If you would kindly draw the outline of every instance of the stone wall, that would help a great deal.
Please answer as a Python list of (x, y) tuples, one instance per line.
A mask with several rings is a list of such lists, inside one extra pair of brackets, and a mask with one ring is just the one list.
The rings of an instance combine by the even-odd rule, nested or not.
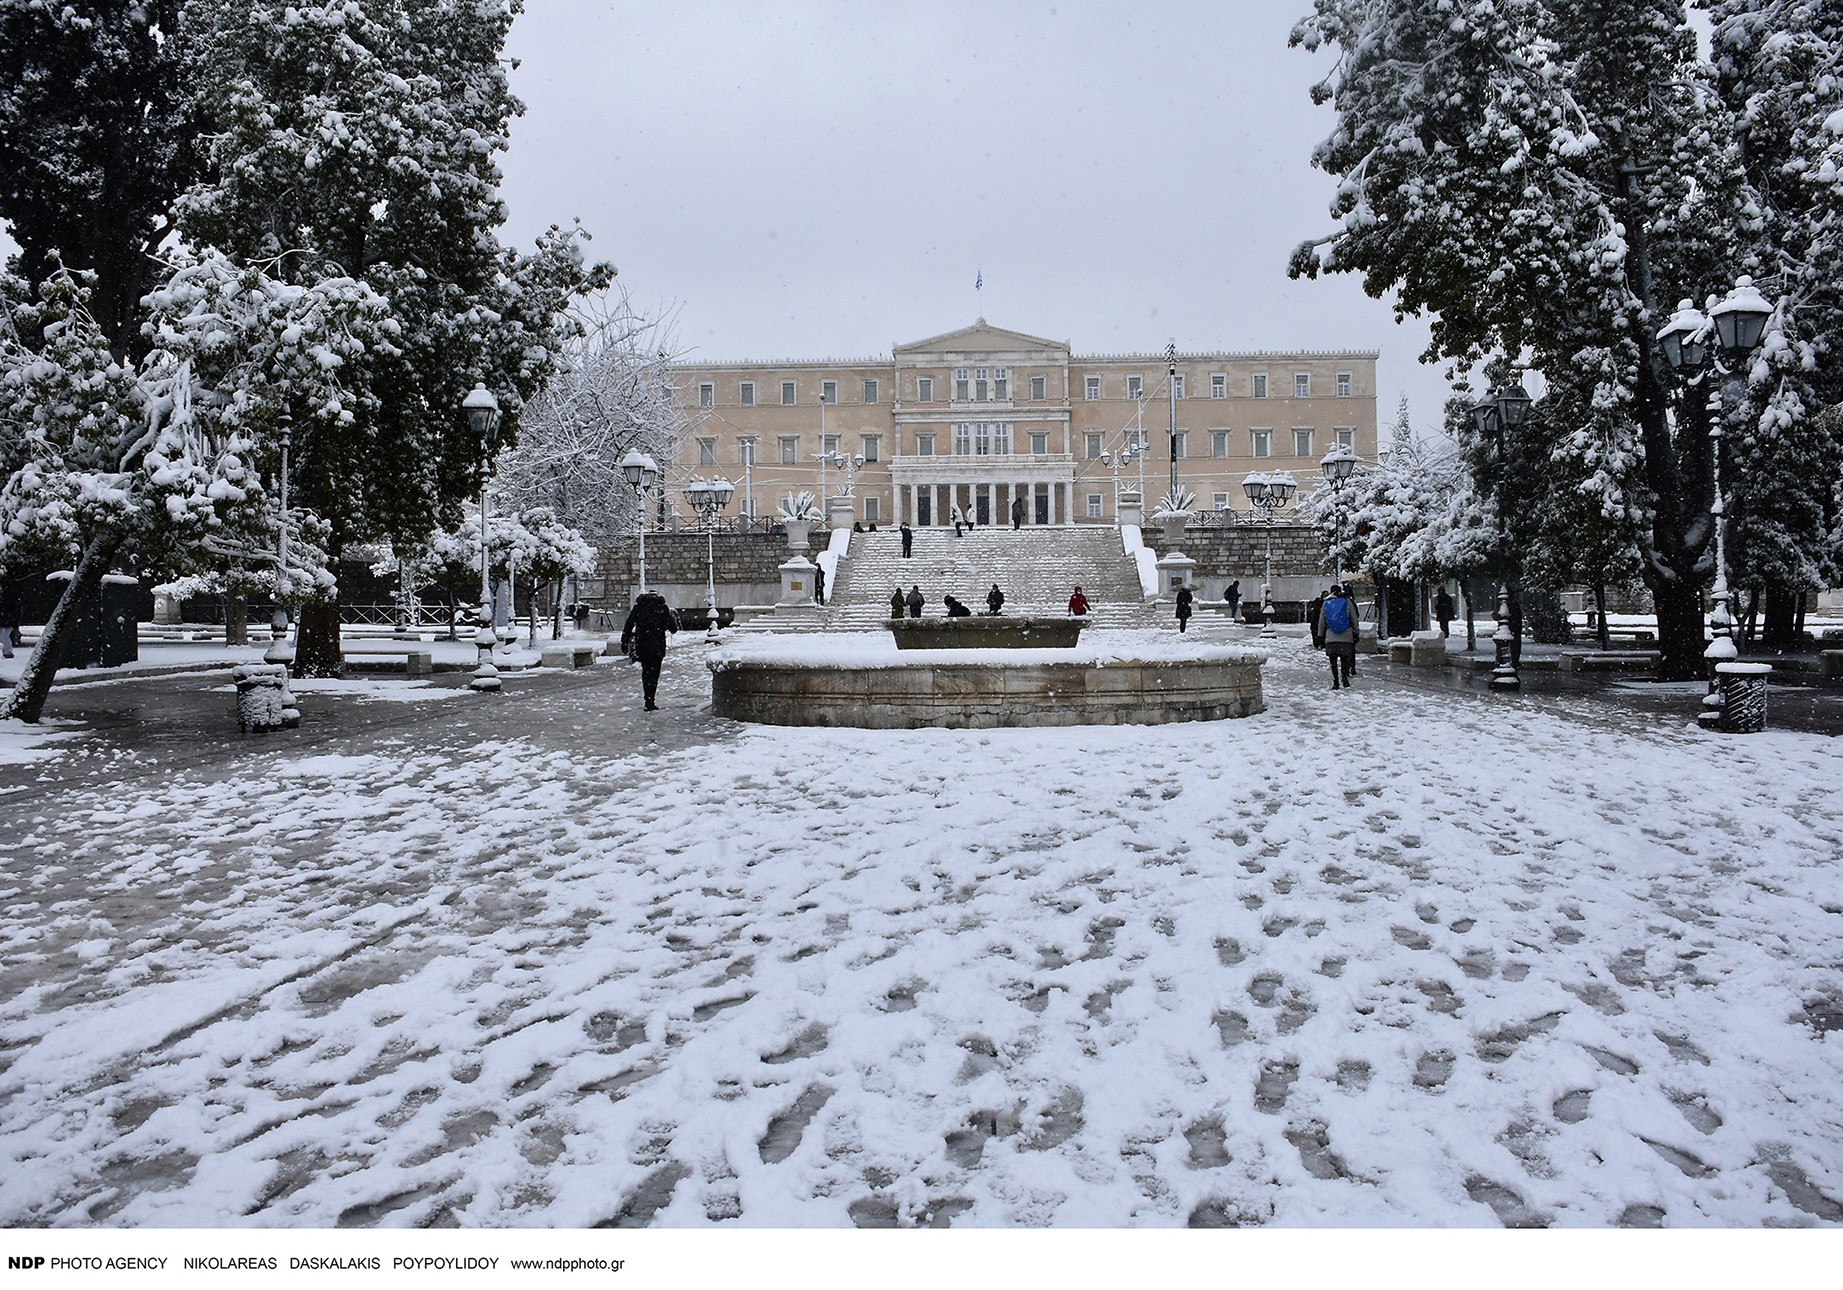
[[(744, 533), (720, 532), (714, 535), (714, 564), (718, 603), (725, 608), (738, 604), (771, 603), (778, 599), (780, 586), (779, 565), (792, 556), (786, 536), (759, 532)], [(687, 530), (649, 534), (646, 541), (647, 582), (675, 607), (703, 606), (707, 587), (707, 534)], [(583, 600), (599, 608), (618, 608), (630, 604), (639, 582), (639, 546), (637, 538), (611, 542), (600, 549), (594, 577), (581, 583)], [(808, 558), (817, 554), (825, 535), (819, 533), (809, 545)]]
[[(1145, 545), (1161, 556), (1171, 549), (1179, 550), (1196, 562), (1192, 583), (1200, 600), (1220, 600), (1229, 581), (1239, 581), (1243, 602), (1258, 602), (1266, 564), (1268, 528), (1258, 523), (1205, 528), (1187, 527), (1180, 543), (1167, 542), (1158, 526), (1149, 524), (1141, 531)], [(1327, 550), (1316, 529), (1303, 525), (1276, 523), (1271, 530), (1275, 604), (1300, 605), (1324, 591), (1332, 579)], [(1278, 617), (1291, 622), (1283, 612)]]

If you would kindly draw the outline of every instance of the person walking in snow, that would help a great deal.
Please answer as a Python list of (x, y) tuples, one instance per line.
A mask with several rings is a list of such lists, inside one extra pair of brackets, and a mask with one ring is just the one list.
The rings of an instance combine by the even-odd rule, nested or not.
[(1026, 507), (1022, 496), (1014, 499), (1011, 505), (1011, 515), (1014, 531), (1020, 530), (1026, 514)]
[(1319, 622), (1320, 611), (1329, 593), (1321, 593), (1306, 604), (1306, 618), (1310, 631), (1314, 649), (1324, 649), (1324, 641)]
[(1358, 636), (1358, 622), (1356, 606), (1345, 594), (1341, 584), (1333, 584), (1315, 619), (1315, 633), (1323, 642), (1333, 677), (1333, 689), (1349, 688)]
[(1192, 615), (1193, 594), (1189, 587), (1179, 587), (1176, 599), (1176, 616), (1181, 634), (1186, 632), (1188, 621)]
[(1230, 582), (1225, 592), (1225, 597), (1228, 607), (1229, 616), (1231, 621), (1239, 621), (1241, 594), (1239, 588), (1239, 580)]
[(994, 583), (986, 598), (990, 614), (995, 616), (1000, 614), (1005, 598), (998, 585)]
[(913, 531), (905, 520), (900, 526), (902, 556), (909, 559), (912, 555)]
[(1440, 586), (1434, 601), (1434, 615), (1438, 623), (1443, 638), (1450, 635), (1449, 626), (1455, 612), (1454, 602), (1444, 586)]
[(909, 618), (918, 619), (922, 617), (922, 611), (925, 601), (917, 585), (912, 585), (911, 589), (906, 598)]
[(825, 592), (825, 574), (824, 567), (820, 565), (815, 565), (814, 582), (814, 594), (816, 603), (822, 606), (826, 603)]
[(905, 617), (906, 605), (905, 595), (898, 585), (893, 592), (890, 602), (892, 611), (891, 615), (892, 619)]
[(657, 710), (656, 696), (668, 634), (679, 630), (675, 615), (659, 593), (648, 591), (638, 597), (623, 626), (621, 641), (623, 653), (638, 659), (641, 665), (645, 711)]
[(1089, 602), (1079, 585), (1076, 585), (1068, 605), (1068, 611), (1069, 615), (1078, 617), (1086, 615), (1090, 607)]

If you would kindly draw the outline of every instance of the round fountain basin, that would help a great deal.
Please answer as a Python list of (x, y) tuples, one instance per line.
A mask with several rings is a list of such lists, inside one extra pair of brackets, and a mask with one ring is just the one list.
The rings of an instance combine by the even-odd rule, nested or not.
[(995, 615), (977, 615), (968, 617), (927, 619), (915, 618), (891, 619), (888, 626), (898, 649), (1014, 649), (1069, 648), (1077, 645), (1085, 622), (1078, 618), (1011, 618)]

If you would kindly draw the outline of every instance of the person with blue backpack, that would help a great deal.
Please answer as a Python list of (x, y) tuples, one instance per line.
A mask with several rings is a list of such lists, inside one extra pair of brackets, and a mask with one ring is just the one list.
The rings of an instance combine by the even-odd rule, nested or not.
[(1324, 645), (1333, 676), (1333, 689), (1349, 688), (1359, 633), (1356, 607), (1346, 594), (1341, 584), (1334, 584), (1318, 613), (1315, 629)]

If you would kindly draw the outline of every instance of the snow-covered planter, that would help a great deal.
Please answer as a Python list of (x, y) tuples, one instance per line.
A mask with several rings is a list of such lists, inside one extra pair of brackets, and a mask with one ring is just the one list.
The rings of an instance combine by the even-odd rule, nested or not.
[(777, 518), (786, 530), (789, 548), (797, 551), (806, 549), (809, 542), (812, 526), (823, 518), (816, 495), (807, 491), (800, 491), (783, 496), (777, 507)]
[(1158, 506), (1152, 517), (1161, 527), (1167, 541), (1174, 542), (1181, 540), (1184, 530), (1192, 516), (1196, 494), (1191, 490), (1180, 485), (1169, 490), (1159, 499)]

